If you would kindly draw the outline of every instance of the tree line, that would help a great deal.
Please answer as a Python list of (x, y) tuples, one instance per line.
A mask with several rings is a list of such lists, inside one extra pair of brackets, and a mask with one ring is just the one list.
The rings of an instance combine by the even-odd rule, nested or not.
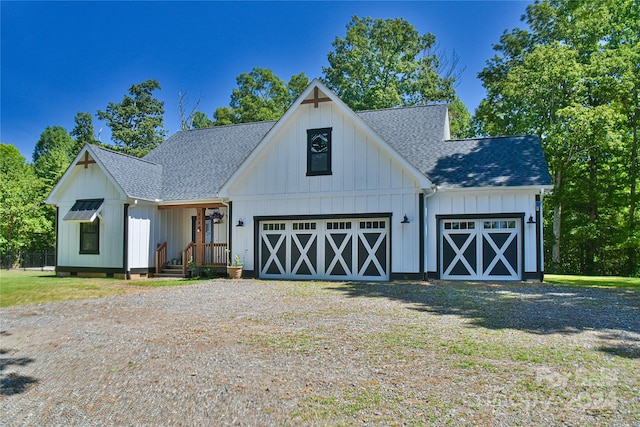
[(496, 54), (478, 75), (488, 93), (475, 113), (476, 133), (483, 135), (510, 134), (534, 134), (540, 137), (553, 180), (553, 191), (546, 199), (545, 245), (547, 270), (592, 275), (640, 275), (640, 231), (638, 227), (638, 121), (640, 114), (640, 3), (634, 0), (547, 0), (529, 5), (523, 18), (530, 30), (515, 29), (505, 32), (494, 48)]
[[(406, 19), (351, 18), (344, 37), (335, 37), (321, 80), (355, 111), (439, 103), (449, 104), (452, 138), (522, 134), (539, 135), (553, 178), (553, 191), (546, 196), (545, 241), (546, 271), (581, 274), (640, 275), (640, 233), (638, 229), (638, 124), (640, 75), (639, 6), (632, 0), (599, 1), (544, 0), (528, 5), (523, 19), (530, 29), (508, 29), (494, 46), (495, 53), (478, 76), (488, 92), (472, 118), (454, 90), (462, 74), (455, 54), (449, 57), (438, 50), (434, 34), (420, 34)], [(161, 87), (155, 79), (133, 85), (120, 103), (110, 103), (95, 116), (105, 121), (112, 134), (112, 144), (104, 144), (95, 135), (91, 113), (78, 112), (72, 132), (58, 126), (46, 128), (37, 142), (30, 164), (13, 147), (2, 144), (0, 210), (0, 252), (24, 250), (53, 243), (53, 212), (41, 203), (85, 143), (99, 144), (140, 158), (164, 140), (164, 104), (153, 96)], [(257, 67), (238, 76), (228, 106), (219, 107), (209, 116), (198, 109), (199, 99), (188, 112), (186, 94), (179, 93), (180, 128), (185, 130), (278, 119), (310, 83), (304, 71), (285, 81), (268, 69)], [(40, 209), (23, 209), (30, 202)]]

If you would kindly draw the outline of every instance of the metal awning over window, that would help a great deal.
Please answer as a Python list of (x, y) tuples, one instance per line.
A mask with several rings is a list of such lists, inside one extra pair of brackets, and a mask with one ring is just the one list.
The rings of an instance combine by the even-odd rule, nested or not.
[(64, 221), (79, 222), (93, 222), (96, 218), (103, 206), (104, 199), (85, 199), (83, 200), (77, 200), (63, 219)]

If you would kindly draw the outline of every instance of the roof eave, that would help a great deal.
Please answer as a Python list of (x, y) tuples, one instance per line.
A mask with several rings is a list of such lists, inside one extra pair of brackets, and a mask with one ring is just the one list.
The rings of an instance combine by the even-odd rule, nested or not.
[(511, 185), (507, 185), (499, 186), (501, 185), (492, 186), (470, 187), (449, 185), (435, 186), (438, 192), (491, 192), (498, 190), (502, 190), (509, 189), (523, 191), (533, 191), (540, 192), (553, 189), (553, 185), (547, 184), (543, 184), (539, 185), (521, 185), (517, 186)]
[(219, 203), (228, 203), (230, 198), (224, 197), (214, 197), (216, 198), (196, 199), (159, 199), (154, 201), (160, 206), (171, 205), (189, 205), (196, 204)]

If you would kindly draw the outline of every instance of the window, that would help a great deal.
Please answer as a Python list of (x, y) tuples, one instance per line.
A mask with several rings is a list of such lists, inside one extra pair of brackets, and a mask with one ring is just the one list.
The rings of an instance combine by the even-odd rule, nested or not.
[(362, 221), (364, 222), (360, 222), (360, 229), (381, 229), (385, 228), (385, 221)]
[(297, 223), (298, 222), (294, 223), (293, 224), (293, 230), (315, 230), (316, 228), (316, 223), (301, 223), (303, 222)]
[(330, 230), (347, 229), (351, 229), (353, 223), (344, 221), (345, 222), (328, 222), (327, 225), (327, 229)]
[(283, 223), (264, 223), (263, 226), (263, 230), (268, 231), (276, 231), (285, 230), (285, 224)]
[(313, 129), (307, 130), (307, 176), (324, 175), (331, 175), (331, 134), (332, 128), (323, 128), (319, 129)]
[(451, 229), (458, 230), (475, 229), (475, 222), (471, 221), (449, 221), (444, 223), (444, 229), (451, 230)]
[(516, 221), (512, 221), (511, 220), (507, 221), (485, 221), (484, 224), (484, 229), (515, 229), (516, 227)]
[(80, 223), (80, 254), (99, 254), (99, 245), (100, 219), (96, 218), (93, 222), (84, 222)]

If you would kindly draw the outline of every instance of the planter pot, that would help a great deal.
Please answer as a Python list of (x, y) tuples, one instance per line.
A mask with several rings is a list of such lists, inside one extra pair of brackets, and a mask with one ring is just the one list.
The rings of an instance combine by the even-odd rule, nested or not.
[(240, 279), (242, 278), (242, 274), (243, 268), (242, 266), (234, 267), (236, 266), (227, 266), (227, 272), (229, 276), (229, 278), (234, 279)]

